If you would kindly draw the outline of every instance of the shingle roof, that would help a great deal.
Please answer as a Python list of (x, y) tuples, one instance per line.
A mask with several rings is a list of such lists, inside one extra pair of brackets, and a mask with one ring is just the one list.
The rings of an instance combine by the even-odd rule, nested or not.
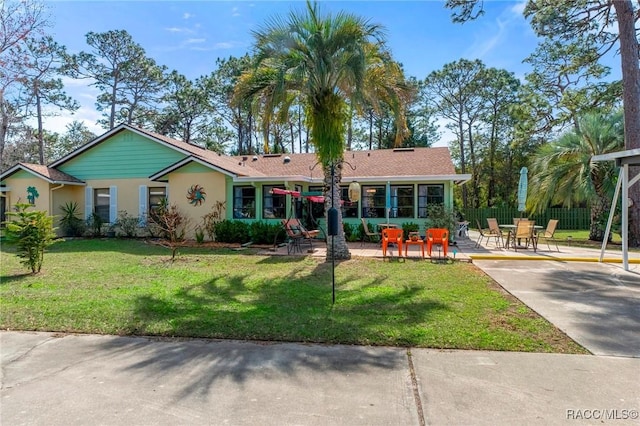
[(28, 171), (40, 176), (51, 183), (83, 184), (83, 181), (61, 171), (44, 165), (29, 163), (19, 163), (5, 172), (1, 177), (5, 178), (20, 170)]
[[(346, 151), (343, 159), (356, 169), (345, 165), (342, 172), (343, 177), (354, 179), (384, 177), (447, 176), (455, 175), (456, 172), (447, 147), (437, 147), (435, 148), (414, 148), (361, 151)], [(317, 162), (316, 154), (282, 154), (280, 155), (270, 155), (235, 157), (240, 163), (244, 159), (245, 167), (259, 171), (264, 175), (283, 177), (290, 176), (304, 176), (319, 177), (323, 175), (322, 167)], [(284, 161), (286, 157), (290, 158), (288, 162)]]
[[(305, 177), (314, 180), (321, 179), (323, 175), (322, 167), (317, 162), (317, 156), (313, 153), (247, 156), (233, 156), (222, 155), (198, 146), (130, 125), (122, 124), (72, 153), (51, 165), (55, 167), (76, 155), (107, 139), (112, 135), (123, 130), (128, 130), (142, 134), (181, 151), (204, 163), (238, 177), (249, 178), (269, 178), (280, 179)], [(345, 151), (344, 159), (352, 166), (344, 165), (342, 174), (347, 180), (385, 178), (405, 178), (425, 177), (451, 179), (456, 173), (448, 148), (443, 147), (435, 148), (409, 148), (365, 151)], [(285, 157), (289, 157), (289, 161), (285, 161)], [(178, 167), (182, 161), (174, 166)]]
[[(450, 156), (449, 149), (444, 146), (434, 148), (408, 148), (364, 151), (346, 151), (344, 159), (353, 166), (355, 170), (347, 165), (343, 167), (343, 178), (360, 179), (366, 178), (385, 177), (445, 176), (449, 177), (456, 174), (455, 168)], [(136, 128), (134, 129), (188, 152), (210, 164), (228, 171), (239, 176), (248, 177), (297, 177), (301, 176), (318, 178), (323, 176), (322, 168), (318, 163), (316, 153), (258, 155), (254, 156), (249, 155), (231, 157), (218, 154), (195, 145), (176, 140), (159, 134)], [(288, 162), (284, 162), (286, 157), (290, 158)]]

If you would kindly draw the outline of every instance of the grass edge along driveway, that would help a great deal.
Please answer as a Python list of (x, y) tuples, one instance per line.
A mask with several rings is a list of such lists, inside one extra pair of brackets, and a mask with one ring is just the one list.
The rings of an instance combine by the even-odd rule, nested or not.
[(207, 338), (463, 349), (570, 353), (589, 353), (554, 326), (505, 291), (475, 266), (467, 263), (435, 264), (423, 261), (383, 262), (379, 259), (354, 259), (336, 264), (336, 304), (331, 303), (331, 264), (315, 258), (256, 255), (254, 250), (235, 251), (226, 249), (184, 248), (175, 262), (171, 263), (167, 249), (140, 240), (80, 239), (56, 243), (46, 252), (42, 273), (30, 276), (11, 249), (3, 245), (0, 254), (0, 326), (4, 329), (110, 334)]

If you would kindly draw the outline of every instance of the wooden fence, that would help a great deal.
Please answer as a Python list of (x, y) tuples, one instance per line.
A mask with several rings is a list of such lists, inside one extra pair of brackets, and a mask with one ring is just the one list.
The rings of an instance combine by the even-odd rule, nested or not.
[[(558, 229), (584, 230), (588, 230), (590, 225), (590, 211), (586, 208), (573, 208), (569, 209), (563, 208), (551, 208), (540, 214), (527, 215), (523, 216), (536, 221), (536, 224), (545, 226), (550, 219), (559, 219)], [(512, 223), (513, 218), (517, 218), (521, 217), (521, 213), (515, 208), (480, 208), (478, 209), (469, 208), (460, 210), (466, 220), (470, 222), (470, 228), (477, 228), (477, 220), (483, 228), (487, 227), (486, 218), (496, 218), (499, 223)]]

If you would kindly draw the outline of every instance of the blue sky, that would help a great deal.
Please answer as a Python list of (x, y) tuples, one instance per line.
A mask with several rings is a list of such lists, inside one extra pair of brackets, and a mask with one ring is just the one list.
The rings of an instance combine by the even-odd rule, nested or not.
[[(84, 37), (89, 31), (104, 32), (109, 30), (124, 29), (146, 50), (147, 55), (171, 70), (176, 70), (191, 79), (211, 73), (218, 57), (241, 56), (250, 51), (253, 40), (251, 31), (265, 24), (268, 18), (277, 15), (286, 15), (292, 9), (303, 10), (306, 4), (300, 1), (48, 1), (53, 25), (50, 31), (57, 42), (66, 46), (71, 53), (89, 50)], [(451, 23), (450, 10), (444, 9), (444, 1), (424, 0), (420, 1), (320, 1), (321, 11), (334, 13), (341, 10), (353, 13), (385, 27), (389, 46), (395, 59), (403, 64), (406, 74), (423, 80), (431, 71), (440, 69), (447, 63), (462, 59), (480, 59), (488, 66), (507, 69), (522, 79), (529, 68), (521, 61), (535, 49), (537, 38), (522, 15), (524, 1), (500, 1), (484, 0), (486, 14), (478, 20), (464, 24)], [(105, 132), (94, 123), (100, 117), (94, 106), (96, 91), (87, 86), (87, 81), (65, 81), (67, 92), (81, 104), (81, 109), (72, 116), (67, 115), (46, 119), (45, 124), (49, 130), (64, 133), (66, 124), (75, 119), (85, 121), (91, 130), (99, 134)]]

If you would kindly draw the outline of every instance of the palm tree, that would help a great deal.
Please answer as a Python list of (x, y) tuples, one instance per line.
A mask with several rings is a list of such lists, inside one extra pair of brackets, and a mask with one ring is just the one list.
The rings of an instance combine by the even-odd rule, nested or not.
[(617, 151), (624, 148), (623, 123), (621, 111), (607, 115), (595, 113), (587, 114), (579, 120), (578, 130), (574, 130), (561, 135), (556, 141), (543, 145), (534, 156), (531, 166), (533, 172), (530, 185), (529, 209), (539, 212), (551, 205), (562, 205), (568, 208), (575, 204), (586, 203), (590, 204), (590, 229), (589, 240), (603, 241), (606, 217), (614, 189), (616, 178), (615, 168), (611, 162), (591, 162), (591, 156)]
[[(254, 32), (256, 67), (243, 74), (236, 88), (237, 101), (251, 99), (256, 112), (261, 113), (266, 139), (270, 123), (286, 121), (292, 103), (298, 99), (304, 106), (312, 143), (324, 173), (325, 212), (332, 206), (339, 206), (346, 126), (350, 107), (359, 112), (365, 107), (376, 108), (382, 103), (389, 105), (394, 111), (396, 119), (396, 143), (400, 143), (406, 134), (406, 123), (404, 117), (404, 100), (410, 96), (410, 89), (398, 64), (392, 60), (386, 48), (382, 28), (356, 16), (341, 12), (335, 15), (320, 16), (317, 4), (308, 1), (305, 13), (291, 12), (286, 20), (278, 17), (271, 19), (265, 27)], [(338, 235), (334, 236), (333, 244), (328, 245), (327, 258), (348, 259), (350, 255), (342, 228), (342, 215), (338, 208)]]

